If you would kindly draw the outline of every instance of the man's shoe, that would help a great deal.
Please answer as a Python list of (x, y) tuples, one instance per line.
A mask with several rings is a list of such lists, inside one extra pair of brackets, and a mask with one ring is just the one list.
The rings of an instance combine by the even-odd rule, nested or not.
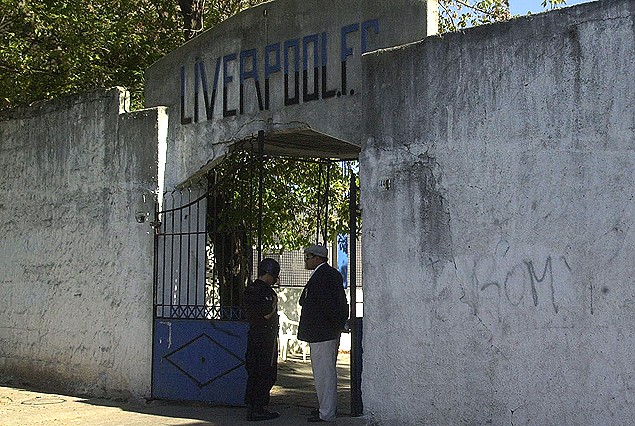
[(310, 414), (311, 414), (312, 417), (319, 417), (319, 408), (315, 408), (317, 409), (313, 409)]
[(309, 423), (310, 422), (326, 422), (320, 418), (318, 414), (317, 416), (312, 416), (307, 419)]
[(277, 412), (271, 412), (265, 409), (255, 409), (254, 411), (248, 414), (247, 421), (258, 421), (269, 420), (277, 418), (281, 415)]

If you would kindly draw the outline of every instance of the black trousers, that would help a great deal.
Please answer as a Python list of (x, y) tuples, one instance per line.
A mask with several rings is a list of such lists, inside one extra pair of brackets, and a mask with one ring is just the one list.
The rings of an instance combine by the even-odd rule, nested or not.
[(245, 404), (259, 407), (263, 407), (269, 404), (270, 396), (270, 391), (276, 382), (277, 376), (277, 333), (269, 329), (265, 331), (255, 330), (257, 331), (250, 330), (248, 335), (247, 350), (245, 358), (248, 377), (244, 400)]

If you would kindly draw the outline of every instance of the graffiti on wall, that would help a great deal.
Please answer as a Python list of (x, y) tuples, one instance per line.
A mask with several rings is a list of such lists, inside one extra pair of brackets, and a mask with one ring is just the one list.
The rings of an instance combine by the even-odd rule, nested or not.
[(471, 278), (472, 288), (478, 300), (486, 300), (494, 296), (499, 302), (511, 307), (528, 306), (538, 307), (547, 305), (556, 315), (560, 310), (562, 301), (557, 294), (564, 294), (568, 292), (569, 277), (572, 270), (565, 256), (554, 257), (550, 254), (545, 257), (538, 259), (525, 258), (517, 262), (504, 267), (496, 267), (491, 264), (483, 266), (482, 262), (474, 261), (471, 271)]

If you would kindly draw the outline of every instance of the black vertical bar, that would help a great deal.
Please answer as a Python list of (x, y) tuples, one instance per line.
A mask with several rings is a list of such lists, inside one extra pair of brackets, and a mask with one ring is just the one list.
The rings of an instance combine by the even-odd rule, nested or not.
[(349, 267), (350, 275), (349, 279), (350, 299), (350, 313), (351, 343), (350, 366), (351, 408), (351, 416), (361, 416), (363, 412), (363, 408), (361, 396), (361, 370), (362, 366), (361, 349), (361, 317), (358, 322), (356, 311), (357, 265), (356, 236), (357, 232), (357, 197), (356, 174), (351, 172), (350, 176), (349, 207), (350, 212), (349, 221)]
[(262, 259), (262, 238), (263, 226), (262, 222), (263, 212), (263, 194), (264, 164), (264, 144), (265, 140), (264, 131), (260, 130), (258, 133), (258, 148), (259, 170), (259, 186), (258, 203), (259, 205), (258, 210), (259, 214), (258, 219), (258, 263), (259, 265)]
[(326, 164), (326, 177), (325, 200), (324, 202), (325, 206), (324, 223), (323, 234), (323, 238), (326, 246), (328, 239), (328, 221), (329, 199), (330, 179), (330, 175), (331, 163), (329, 159)]
[[(161, 294), (161, 317), (163, 318), (165, 315), (166, 306), (165, 295), (166, 266), (167, 249), (166, 236), (164, 234), (162, 238), (163, 245), (162, 256), (161, 287), (162, 285)], [(160, 233), (160, 229), (163, 229), (163, 235), (165, 232), (165, 228), (167, 227), (166, 218), (166, 214), (165, 212), (159, 215), (159, 219), (161, 224), (158, 232)], [(167, 194), (162, 194), (163, 198), (163, 202), (164, 210), (167, 203)]]
[(319, 166), (318, 180), (317, 203), (317, 209), (316, 240), (316, 244), (319, 244), (319, 240), (321, 224), (321, 200), (322, 202), (321, 195), (322, 173), (322, 164), (320, 161)]
[[(200, 232), (200, 222), (201, 206), (202, 200), (199, 200), (196, 205), (196, 229), (195, 236), (196, 240), (195, 245), (195, 272), (194, 276), (195, 280), (195, 299), (194, 303), (198, 310), (200, 305), (202, 307), (202, 311), (201, 317), (205, 319), (204, 299), (203, 302), (199, 302), (199, 249), (200, 251), (199, 242), (201, 233)], [(203, 290), (205, 285), (203, 284)]]
[(219, 241), (217, 230), (218, 231), (217, 221), (219, 208), (218, 200), (218, 196), (216, 193), (216, 188), (218, 184), (218, 171), (214, 170), (214, 179), (213, 183), (214, 189), (214, 200), (213, 215), (211, 218), (211, 226), (212, 230), (211, 235), (211, 251), (210, 256), (213, 260), (212, 266), (210, 264), (211, 278), (211, 282), (213, 287), (212, 296), (212, 301), (211, 305), (214, 312), (213, 316), (216, 320), (215, 315), (216, 315), (215, 311), (220, 304), (220, 300), (216, 299), (217, 291), (220, 298), (220, 291), (218, 285), (220, 284), (220, 280), (218, 280), (219, 284), (217, 284), (217, 274), (218, 258), (216, 255), (218, 249), (219, 253), (218, 245), (222, 242)]
[(178, 241), (179, 245), (178, 260), (179, 269), (178, 270), (178, 295), (177, 302), (180, 312), (185, 312), (183, 309), (183, 304), (181, 298), (183, 286), (182, 274), (183, 264), (182, 266), (183, 260), (183, 211), (183, 192), (179, 190), (179, 222)]
[[(255, 168), (253, 137), (250, 141), (249, 161), (249, 179), (248, 183), (249, 197), (249, 206), (251, 207), (255, 204), (254, 195), (254, 175), (255, 177), (254, 166)], [(248, 229), (249, 235), (248, 239), (249, 243), (249, 279), (252, 280), (254, 267), (253, 265), (254, 261), (253, 254), (253, 239), (254, 227), (253, 208), (249, 208), (249, 227)]]
[(188, 310), (190, 309), (191, 301), (190, 295), (191, 285), (191, 247), (191, 212), (192, 208), (191, 203), (192, 193), (192, 189), (188, 187), (188, 210), (186, 219), (187, 219), (187, 266), (186, 270), (187, 278), (186, 304), (188, 305)]
[[(208, 313), (213, 317), (213, 308), (214, 304), (213, 289), (214, 288), (213, 279), (213, 271), (210, 271), (212, 276), (208, 275), (211, 260), (213, 257), (213, 246), (214, 242), (212, 237), (214, 228), (213, 215), (215, 204), (215, 198), (213, 195), (213, 187), (215, 183), (214, 170), (207, 174), (207, 202), (205, 212), (203, 218), (204, 237), (203, 239), (205, 258), (204, 256), (203, 277), (204, 283), (203, 302), (206, 313), (206, 318)], [(210, 287), (210, 300), (207, 300), (206, 293), (208, 286)]]
[[(169, 286), (170, 292), (170, 318), (174, 318), (175, 316), (174, 304), (175, 298), (172, 292), (175, 291), (172, 286), (174, 282), (174, 267), (175, 265), (174, 256), (175, 234), (174, 236), (175, 223), (175, 212), (173, 211), (169, 213), (171, 218), (170, 235), (170, 241), (171, 245), (169, 258), (170, 260), (170, 282)], [(174, 195), (172, 191), (171, 196), (172, 203), (171, 204), (171, 209), (173, 209), (175, 204)]]

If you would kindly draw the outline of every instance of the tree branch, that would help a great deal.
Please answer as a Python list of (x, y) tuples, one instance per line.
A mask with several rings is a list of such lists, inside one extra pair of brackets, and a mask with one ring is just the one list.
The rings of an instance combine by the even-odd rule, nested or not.
[(496, 16), (496, 14), (492, 12), (490, 12), (484, 9), (481, 9), (472, 5), (464, 1), (460, 0), (453, 0), (453, 1), (471, 9), (475, 11), (493, 16)]
[(452, 19), (451, 11), (449, 10), (444, 2), (441, 2), (439, 3), (446, 13), (446, 14), (448, 18), (451, 21), (453, 29), (457, 28), (456, 24), (453, 18)]
[(4, 17), (0, 18), (0, 34), (2, 34), (6, 32), (9, 27), (13, 22), (13, 20), (8, 19), (7, 16), (2, 16)]

